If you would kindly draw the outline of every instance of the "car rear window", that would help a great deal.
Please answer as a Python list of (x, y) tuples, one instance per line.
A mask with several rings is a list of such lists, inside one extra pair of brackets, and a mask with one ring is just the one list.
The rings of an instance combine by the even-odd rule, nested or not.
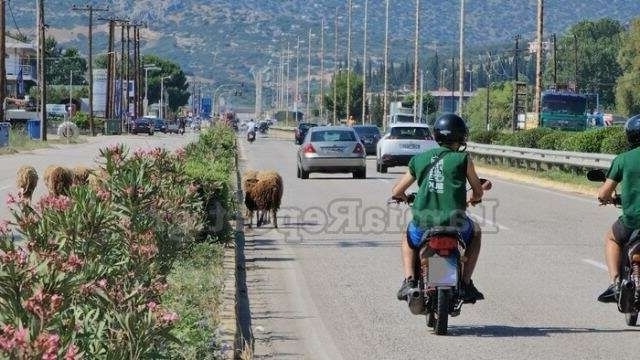
[(326, 131), (316, 131), (311, 134), (311, 142), (336, 141), (356, 141), (355, 133), (352, 131), (328, 130)]
[(372, 127), (355, 127), (354, 130), (360, 135), (372, 135), (379, 134), (379, 131), (377, 127), (370, 126)]
[(420, 127), (393, 127), (390, 132), (390, 138), (395, 139), (402, 139), (419, 140), (430, 139), (431, 135), (428, 128)]

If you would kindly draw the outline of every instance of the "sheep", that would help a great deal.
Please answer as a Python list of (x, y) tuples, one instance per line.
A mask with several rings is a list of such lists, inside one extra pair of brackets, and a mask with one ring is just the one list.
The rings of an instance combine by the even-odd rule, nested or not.
[(51, 165), (45, 170), (44, 175), (44, 180), (45, 184), (51, 195), (57, 196), (64, 195), (68, 195), (69, 190), (73, 182), (73, 172), (69, 169), (64, 167)]
[(245, 213), (245, 217), (249, 219), (249, 226), (251, 226), (252, 216), (253, 216), (253, 212), (257, 210), (257, 207), (253, 199), (249, 194), (249, 190), (253, 187), (257, 180), (258, 171), (252, 170), (246, 170), (243, 176), (243, 186), (245, 190), (244, 196), (244, 200), (246, 209)]
[(260, 171), (254, 178), (252, 172), (245, 172), (245, 202), (249, 215), (249, 226), (251, 226), (253, 212), (257, 211), (257, 217), (256, 226), (259, 227), (266, 221), (265, 216), (269, 217), (273, 220), (274, 228), (278, 228), (277, 219), (277, 211), (280, 207), (283, 191), (283, 184), (282, 177), (275, 171)]
[(73, 185), (87, 185), (89, 180), (89, 177), (93, 171), (91, 169), (84, 166), (77, 166), (72, 169), (73, 177)]
[(31, 201), (32, 196), (38, 181), (38, 176), (37, 172), (34, 167), (24, 165), (18, 169), (17, 174), (17, 187), (21, 193), (22, 196), (29, 201)]

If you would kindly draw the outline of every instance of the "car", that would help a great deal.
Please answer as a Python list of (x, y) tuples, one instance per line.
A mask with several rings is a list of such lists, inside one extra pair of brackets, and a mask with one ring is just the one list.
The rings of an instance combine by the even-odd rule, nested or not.
[(319, 125), (312, 123), (300, 122), (297, 126), (295, 130), (295, 143), (298, 145), (302, 144), (307, 132), (311, 127), (315, 127)]
[(175, 134), (180, 134), (181, 132), (181, 130), (178, 123), (171, 123), (166, 126), (166, 133)]
[(154, 131), (159, 132), (166, 133), (167, 131), (167, 127), (166, 122), (162, 119), (158, 118), (154, 118), (156, 119), (153, 119), (154, 129)]
[(389, 167), (402, 166), (406, 166), (412, 157), (425, 151), (438, 146), (438, 144), (434, 141), (429, 128), (427, 124), (419, 123), (395, 123), (390, 125), (383, 137), (378, 142), (376, 148), (376, 170), (381, 173), (386, 173)]
[(297, 177), (303, 179), (308, 179), (311, 173), (352, 173), (354, 179), (366, 179), (366, 156), (363, 144), (359, 140), (358, 136), (353, 128), (344, 126), (316, 126), (309, 128), (305, 137), (297, 153)]
[(377, 126), (373, 125), (355, 125), (353, 127), (359, 137), (365, 148), (367, 155), (376, 155), (376, 146), (381, 136), (380, 131)]
[(132, 134), (146, 133), (150, 136), (154, 134), (154, 127), (150, 119), (146, 118), (139, 118), (130, 122), (129, 131)]
[(190, 126), (193, 131), (197, 131), (201, 130), (201, 122), (198, 120), (192, 120)]

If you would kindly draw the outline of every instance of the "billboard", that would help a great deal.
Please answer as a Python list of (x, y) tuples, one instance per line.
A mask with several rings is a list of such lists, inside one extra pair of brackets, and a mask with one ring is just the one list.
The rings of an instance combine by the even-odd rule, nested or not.
[(93, 111), (105, 114), (106, 111), (107, 84), (107, 69), (93, 69)]

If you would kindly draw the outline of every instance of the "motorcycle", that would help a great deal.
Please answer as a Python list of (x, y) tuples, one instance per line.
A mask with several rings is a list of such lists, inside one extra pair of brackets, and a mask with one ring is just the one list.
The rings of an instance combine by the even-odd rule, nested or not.
[(256, 140), (256, 135), (255, 131), (252, 130), (247, 133), (247, 140), (250, 144), (251, 143)]
[[(638, 314), (640, 311), (640, 229), (636, 229), (627, 243), (621, 250), (622, 254), (619, 272), (620, 276), (620, 287), (617, 305), (620, 312), (625, 314), (626, 325), (633, 326), (637, 325)], [(587, 176), (588, 180), (596, 182), (602, 182), (606, 181), (606, 175), (601, 169), (587, 171)], [(619, 194), (614, 193), (611, 204), (619, 208), (621, 207), (621, 198)]]
[[(408, 295), (408, 303), (411, 313), (415, 315), (426, 315), (426, 323), (428, 327), (433, 328), (436, 335), (446, 335), (448, 331), (448, 318), (460, 315), (462, 306), (464, 302), (462, 290), (462, 274), (464, 269), (466, 245), (456, 227), (437, 226), (432, 228), (425, 232), (418, 247), (418, 251), (414, 273), (419, 274), (418, 287)], [(480, 179), (485, 190), (491, 189), (491, 182), (485, 179)], [(407, 204), (411, 204), (415, 199), (416, 193), (412, 193), (407, 196)], [(402, 199), (392, 198), (389, 202), (400, 203)]]

